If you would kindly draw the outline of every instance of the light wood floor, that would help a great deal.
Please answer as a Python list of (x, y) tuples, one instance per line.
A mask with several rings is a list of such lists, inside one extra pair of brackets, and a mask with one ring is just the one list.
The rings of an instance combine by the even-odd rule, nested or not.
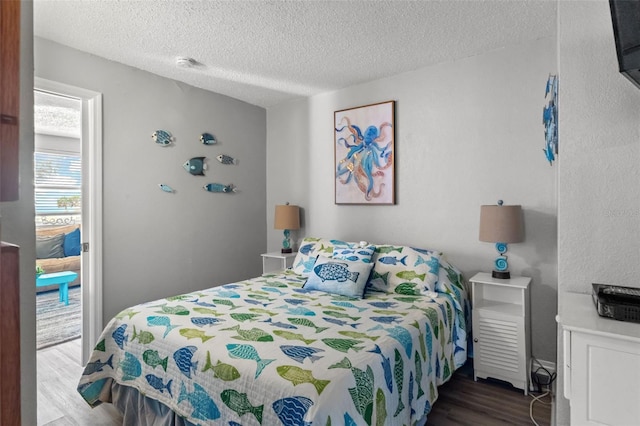
[[(116, 426), (122, 424), (122, 416), (109, 404), (104, 404), (92, 410), (76, 391), (77, 382), (83, 370), (80, 364), (80, 339), (41, 350), (37, 352), (38, 368), (38, 426)], [(456, 373), (451, 381), (440, 387), (440, 395), (428, 417), (428, 426), (470, 425), (479, 426), (510, 425), (533, 425), (529, 417), (530, 396), (524, 396), (522, 392), (507, 386), (490, 381), (476, 381), (464, 374)], [(534, 406), (534, 417), (540, 426), (550, 424), (551, 406), (537, 403)]]
[(87, 404), (76, 390), (77, 384), (83, 370), (81, 363), (81, 343), (80, 338), (69, 342), (37, 351), (38, 411), (37, 416), (38, 426), (115, 426), (122, 425), (122, 418), (116, 409), (110, 404), (105, 404), (93, 409)]

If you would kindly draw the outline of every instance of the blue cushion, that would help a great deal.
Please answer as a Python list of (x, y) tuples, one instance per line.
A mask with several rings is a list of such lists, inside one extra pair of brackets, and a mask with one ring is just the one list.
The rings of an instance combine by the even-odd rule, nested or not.
[(61, 233), (50, 237), (36, 237), (36, 259), (60, 258), (64, 257), (63, 243), (65, 234)]
[(304, 286), (305, 289), (312, 290), (317, 290), (349, 297), (362, 298), (369, 275), (373, 265), (372, 263), (365, 263), (361, 261), (337, 260), (319, 255), (312, 269)]
[(65, 234), (64, 239), (63, 246), (64, 256), (75, 256), (80, 255), (81, 249), (81, 242), (80, 229), (76, 228), (75, 230), (69, 233)]

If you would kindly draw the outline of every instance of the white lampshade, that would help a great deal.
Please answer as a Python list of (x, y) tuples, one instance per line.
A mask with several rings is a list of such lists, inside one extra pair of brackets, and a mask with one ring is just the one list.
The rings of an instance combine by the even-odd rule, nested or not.
[(486, 242), (516, 243), (524, 241), (524, 230), (522, 209), (520, 205), (482, 205), (481, 208), (479, 234), (479, 240)]

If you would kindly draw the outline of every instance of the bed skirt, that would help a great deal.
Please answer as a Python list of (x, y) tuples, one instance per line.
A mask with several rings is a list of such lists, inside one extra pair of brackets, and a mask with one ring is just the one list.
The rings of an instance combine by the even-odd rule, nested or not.
[(99, 401), (110, 403), (123, 415), (122, 425), (127, 426), (198, 426), (179, 415), (165, 405), (158, 401), (142, 394), (136, 389), (132, 387), (120, 385), (111, 379), (107, 379), (104, 384), (99, 397)]

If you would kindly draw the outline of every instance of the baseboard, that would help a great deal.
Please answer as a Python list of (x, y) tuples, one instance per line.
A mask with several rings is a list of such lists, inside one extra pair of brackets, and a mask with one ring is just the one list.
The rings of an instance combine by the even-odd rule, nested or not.
[[(556, 363), (554, 362), (543, 360), (534, 359), (533, 362), (533, 370), (537, 369), (536, 368), (536, 364), (538, 364), (544, 368), (549, 371), (550, 375), (556, 372)], [(542, 369), (541, 372), (543, 372)]]

